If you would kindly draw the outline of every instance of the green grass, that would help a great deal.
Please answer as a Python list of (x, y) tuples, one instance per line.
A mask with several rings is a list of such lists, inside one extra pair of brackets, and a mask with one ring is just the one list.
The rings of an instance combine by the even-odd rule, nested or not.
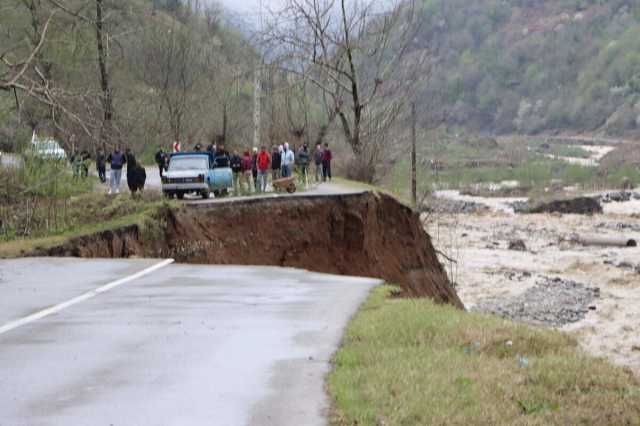
[(640, 385), (631, 374), (604, 361), (584, 355), (573, 338), (564, 333), (514, 324), (495, 317), (463, 312), (447, 306), (439, 306), (427, 300), (388, 299), (391, 287), (376, 288), (349, 325), (342, 347), (335, 356), (335, 367), (328, 380), (328, 387), (334, 403), (333, 425), (431, 425), (441, 424), (476, 425), (519, 424), (524, 425), (581, 424), (640, 424)]

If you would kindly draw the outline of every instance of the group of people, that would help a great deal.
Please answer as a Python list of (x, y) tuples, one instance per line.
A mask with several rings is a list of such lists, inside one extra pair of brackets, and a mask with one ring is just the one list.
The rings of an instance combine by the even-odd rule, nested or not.
[(75, 150), (70, 159), (70, 161), (74, 178), (87, 178), (89, 173), (90, 157), (91, 159), (89, 152), (85, 150), (81, 152)]
[[(313, 153), (309, 148), (307, 143), (303, 144), (295, 153), (288, 143), (273, 146), (270, 153), (264, 145), (259, 150), (255, 147), (251, 150), (246, 150), (241, 154), (235, 149), (230, 155), (223, 143), (207, 145), (206, 151), (212, 153), (217, 167), (231, 167), (233, 174), (233, 185), (235, 195), (266, 192), (270, 176), (272, 182), (284, 178), (292, 178), (295, 169), (303, 186), (309, 183), (309, 167), (314, 164), (315, 182), (324, 182), (332, 179), (331, 166), (333, 156), (328, 144), (317, 144)], [(111, 153), (107, 154), (100, 148), (96, 155), (96, 167), (99, 179), (104, 184), (107, 180), (107, 165), (110, 165), (109, 186), (108, 194), (119, 194), (123, 170), (126, 166), (128, 186), (132, 193), (143, 189), (146, 179), (145, 169), (138, 164), (134, 155), (128, 147), (124, 152), (118, 144)], [(86, 151), (80, 153), (76, 151), (71, 158), (74, 177), (88, 177), (90, 156)], [(161, 179), (169, 167), (170, 155), (160, 145), (155, 155), (155, 159)], [(172, 145), (173, 153), (181, 151), (181, 144), (177, 142)], [(192, 151), (199, 152), (203, 151), (201, 145), (197, 144)]]
[[(246, 194), (253, 192), (266, 192), (270, 175), (272, 182), (284, 178), (292, 177), (296, 168), (301, 182), (305, 187), (308, 183), (309, 168), (312, 163), (315, 167), (315, 182), (331, 180), (331, 164), (333, 156), (328, 144), (317, 144), (312, 153), (307, 144), (303, 144), (295, 153), (288, 143), (273, 146), (270, 153), (264, 144), (260, 150), (256, 146), (251, 150), (246, 150), (241, 154), (235, 149), (230, 155), (222, 143), (208, 145), (205, 150), (213, 154), (217, 166), (222, 167), (230, 166), (233, 173), (233, 185), (235, 195)], [(155, 159), (161, 179), (168, 168), (170, 155), (159, 146)], [(182, 151), (181, 142), (174, 142), (171, 149), (174, 153)], [(196, 144), (192, 152), (202, 152), (202, 144)]]
[(123, 170), (126, 164), (126, 169), (127, 183), (130, 190), (133, 194), (143, 189), (146, 181), (146, 173), (145, 168), (139, 165), (134, 155), (128, 147), (123, 153), (121, 147), (117, 144), (115, 148), (110, 154), (106, 155), (102, 149), (99, 149), (96, 156), (96, 167), (100, 181), (106, 184), (106, 167), (108, 163), (110, 167), (109, 184), (108, 194), (119, 194)]

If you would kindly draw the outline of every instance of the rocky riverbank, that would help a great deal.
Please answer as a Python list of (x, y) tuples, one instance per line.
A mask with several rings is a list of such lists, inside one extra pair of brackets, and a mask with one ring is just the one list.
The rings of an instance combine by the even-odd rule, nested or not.
[[(541, 326), (558, 328), (575, 334), (587, 352), (600, 356), (605, 356), (614, 362), (631, 368), (640, 376), (640, 292), (640, 249), (633, 247), (583, 246), (571, 238), (575, 235), (591, 235), (605, 239), (626, 238), (640, 239), (640, 210), (630, 209), (624, 214), (610, 213), (607, 206), (633, 206), (634, 200), (627, 202), (615, 202), (603, 204), (605, 213), (593, 215), (550, 213), (516, 215), (498, 209), (470, 214), (423, 215), (436, 247), (451, 259), (441, 259), (455, 281), (458, 294), (468, 309), (494, 313), (513, 320)], [(475, 198), (473, 202), (482, 203), (482, 199)], [(494, 200), (486, 200), (490, 206)], [(514, 244), (519, 239), (523, 244)]]

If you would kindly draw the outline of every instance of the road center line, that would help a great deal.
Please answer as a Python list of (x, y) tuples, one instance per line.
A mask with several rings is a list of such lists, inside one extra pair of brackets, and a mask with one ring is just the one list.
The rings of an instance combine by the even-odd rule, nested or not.
[(92, 298), (98, 295), (117, 287), (140, 278), (166, 266), (174, 262), (174, 259), (167, 259), (150, 267), (131, 275), (109, 283), (64, 302), (31, 314), (27, 316), (0, 326), (0, 335), (19, 327), (36, 321), (45, 317), (61, 311), (72, 306)]

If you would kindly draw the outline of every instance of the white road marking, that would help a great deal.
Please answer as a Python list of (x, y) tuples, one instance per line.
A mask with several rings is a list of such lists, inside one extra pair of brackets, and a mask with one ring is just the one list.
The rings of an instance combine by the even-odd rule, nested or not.
[(174, 262), (174, 259), (167, 259), (152, 266), (134, 274), (112, 282), (95, 289), (69, 300), (37, 312), (27, 316), (0, 326), (0, 335), (19, 327), (33, 322), (87, 300), (112, 289), (142, 277), (148, 274), (164, 267)]

